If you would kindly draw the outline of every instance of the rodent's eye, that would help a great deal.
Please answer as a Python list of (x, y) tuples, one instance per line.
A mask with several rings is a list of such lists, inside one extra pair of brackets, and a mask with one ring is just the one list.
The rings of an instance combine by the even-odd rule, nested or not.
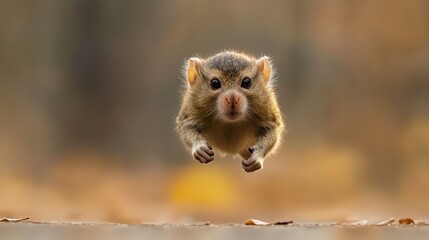
[(243, 79), (241, 85), (242, 88), (249, 89), (251, 86), (251, 80), (247, 77)]
[(221, 88), (221, 83), (218, 79), (214, 78), (215, 79), (212, 79), (210, 84), (212, 89), (215, 90)]

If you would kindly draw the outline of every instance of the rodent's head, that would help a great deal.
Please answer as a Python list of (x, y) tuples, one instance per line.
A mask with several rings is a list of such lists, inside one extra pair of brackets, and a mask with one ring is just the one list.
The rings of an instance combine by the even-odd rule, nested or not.
[(195, 58), (191, 58), (187, 63), (185, 69), (185, 73), (190, 93), (189, 97), (195, 107), (200, 113), (229, 122), (233, 122), (256, 117), (261, 113), (260, 109), (266, 108), (272, 92), (271, 87), (271, 82), (272, 68), (268, 57), (263, 57), (256, 59), (245, 54), (227, 51), (217, 54), (207, 59)]

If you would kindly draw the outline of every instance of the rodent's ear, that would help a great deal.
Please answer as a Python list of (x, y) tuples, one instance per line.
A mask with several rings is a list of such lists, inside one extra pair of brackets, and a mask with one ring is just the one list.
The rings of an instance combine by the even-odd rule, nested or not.
[(187, 80), (191, 87), (194, 86), (196, 80), (200, 70), (201, 64), (202, 61), (198, 58), (190, 58), (187, 65)]
[(270, 81), (271, 77), (271, 71), (272, 73), (271, 65), (269, 57), (265, 56), (260, 58), (256, 61), (256, 64), (266, 83), (267, 83)]

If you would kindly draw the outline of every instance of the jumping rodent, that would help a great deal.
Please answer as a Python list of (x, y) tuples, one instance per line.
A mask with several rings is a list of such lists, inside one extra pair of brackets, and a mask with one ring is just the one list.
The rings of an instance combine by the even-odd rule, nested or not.
[(196, 58), (190, 58), (186, 63), (184, 69), (184, 76), (186, 80), (186, 89), (184, 90), (181, 108), (176, 120), (176, 129), (181, 139), (191, 152), (193, 157), (201, 163), (208, 163), (214, 160), (214, 150), (231, 154), (238, 154), (243, 158), (242, 167), (247, 173), (263, 168), (264, 159), (278, 148), (284, 132), (284, 124), (281, 112), (279, 108), (273, 86), (271, 61), (265, 56), (258, 59), (243, 53), (232, 51), (224, 51), (206, 59)]

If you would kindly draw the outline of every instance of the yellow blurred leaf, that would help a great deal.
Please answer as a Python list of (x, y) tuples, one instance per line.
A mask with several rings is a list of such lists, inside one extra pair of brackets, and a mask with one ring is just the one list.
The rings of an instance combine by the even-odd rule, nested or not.
[(234, 182), (231, 177), (223, 169), (213, 166), (208, 167), (202, 166), (192, 166), (182, 170), (178, 175), (174, 177), (171, 187), (170, 198), (173, 203), (180, 206), (190, 208), (202, 207), (207, 208), (218, 208), (233, 207), (237, 201), (239, 191), (235, 186)]

